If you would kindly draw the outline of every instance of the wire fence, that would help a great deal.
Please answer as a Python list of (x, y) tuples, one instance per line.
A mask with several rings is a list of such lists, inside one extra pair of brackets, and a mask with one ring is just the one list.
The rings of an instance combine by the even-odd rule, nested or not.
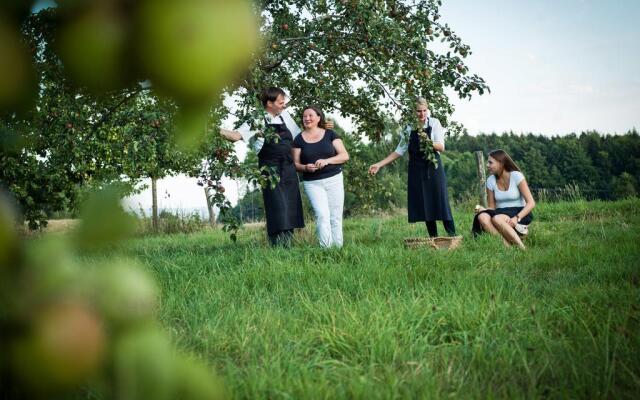
[(615, 196), (614, 192), (610, 190), (596, 189), (585, 189), (581, 188), (577, 185), (567, 185), (566, 187), (560, 188), (540, 188), (532, 187), (531, 191), (536, 201), (547, 202), (570, 201), (586, 200), (590, 201), (595, 200), (614, 200)]

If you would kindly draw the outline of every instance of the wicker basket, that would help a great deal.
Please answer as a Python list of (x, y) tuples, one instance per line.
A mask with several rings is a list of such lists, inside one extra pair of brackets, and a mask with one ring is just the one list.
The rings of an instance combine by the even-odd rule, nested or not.
[(422, 247), (430, 247), (434, 249), (446, 249), (451, 250), (456, 248), (460, 245), (462, 240), (462, 236), (457, 236), (453, 237), (444, 237), (428, 238), (422, 237), (412, 238), (408, 238), (404, 240), (404, 244), (405, 248), (412, 249), (416, 249)]
[(418, 237), (416, 238), (407, 238), (403, 240), (405, 248), (412, 249), (416, 249), (422, 247), (428, 246), (429, 248), (431, 245), (431, 239), (429, 238)]

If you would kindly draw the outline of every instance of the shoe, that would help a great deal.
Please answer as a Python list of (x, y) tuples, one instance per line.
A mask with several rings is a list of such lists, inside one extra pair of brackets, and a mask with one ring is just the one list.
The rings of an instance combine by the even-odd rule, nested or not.
[(528, 225), (518, 224), (516, 224), (515, 229), (517, 233), (523, 236), (527, 235), (528, 233)]

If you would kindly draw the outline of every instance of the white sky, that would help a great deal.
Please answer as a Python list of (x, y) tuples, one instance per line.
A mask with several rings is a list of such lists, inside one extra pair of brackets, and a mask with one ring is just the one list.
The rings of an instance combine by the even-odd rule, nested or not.
[(636, 22), (640, 16), (640, 0), (542, 0), (532, 1), (510, 0), (444, 0), (442, 10), (443, 20), (469, 44), (474, 53), (467, 59), (471, 70), (484, 78), (491, 88), (491, 94), (474, 98), (471, 102), (457, 99), (453, 118), (463, 123), (472, 134), (508, 131), (560, 135), (594, 129), (605, 133), (622, 133), (640, 126), (640, 25)]

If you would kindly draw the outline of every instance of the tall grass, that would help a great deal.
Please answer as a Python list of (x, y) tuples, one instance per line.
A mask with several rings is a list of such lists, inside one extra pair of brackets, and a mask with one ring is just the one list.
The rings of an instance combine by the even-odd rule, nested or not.
[(340, 398), (374, 399), (407, 398), (504, 398), (535, 397), (566, 398), (636, 398), (640, 392), (640, 272), (639, 268), (640, 200), (614, 202), (575, 202), (541, 204), (536, 210), (526, 252), (504, 247), (498, 239), (486, 236), (473, 240), (468, 233), (473, 215), (465, 210), (454, 210), (458, 228), (465, 236), (462, 246), (455, 251), (404, 250), (401, 239), (424, 234), (425, 226), (407, 224), (405, 216), (345, 220), (345, 248), (325, 251), (317, 247), (312, 225), (298, 234), (296, 246), (290, 250), (268, 248), (261, 229), (244, 229), (235, 245), (219, 230), (135, 240), (122, 250), (141, 259), (156, 276), (162, 288), (161, 320), (182, 348), (193, 350), (215, 365), (237, 398), (327, 399)]
[(147, 216), (141, 208), (140, 210), (141, 216), (137, 219), (136, 235), (141, 236), (159, 234), (193, 233), (202, 230), (210, 225), (201, 218), (199, 212), (194, 212), (188, 213), (184, 211), (178, 211), (174, 212), (163, 210), (158, 214), (158, 225), (157, 230), (154, 229), (152, 218)]

